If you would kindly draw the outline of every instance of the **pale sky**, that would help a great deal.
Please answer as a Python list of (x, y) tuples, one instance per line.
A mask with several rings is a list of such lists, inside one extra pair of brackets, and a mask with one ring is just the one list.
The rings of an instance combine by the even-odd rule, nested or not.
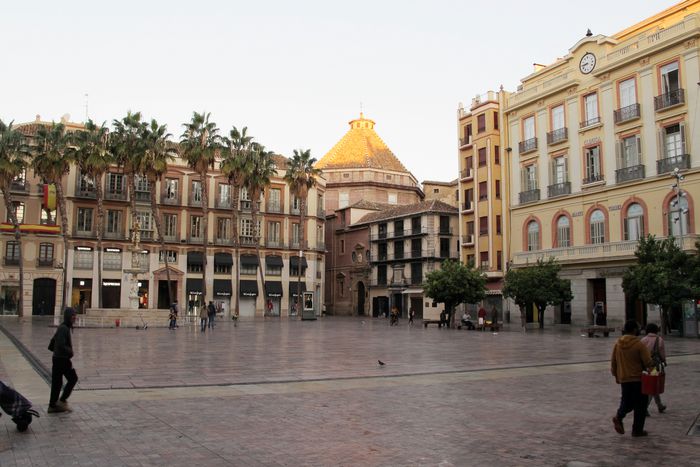
[(283, 155), (291, 157), (293, 149), (309, 149), (318, 160), (348, 131), (348, 121), (359, 116), (361, 102), (366, 117), (376, 121), (375, 130), (418, 180), (452, 180), (457, 175), (457, 103), (469, 103), (472, 97), (502, 85), (511, 92), (532, 71), (534, 62), (548, 64), (563, 56), (590, 28), (594, 34), (611, 35), (678, 2), (667, 0), (589, 0), (577, 3), (561, 1), (367, 1), (206, 1), (40, 1), (3, 3), (0, 15), (0, 35), (3, 45), (0, 94), (0, 120), (31, 121), (38, 114), (49, 122), (69, 113), (72, 121), (85, 121), (87, 93), (88, 115), (99, 123), (123, 117), (129, 109), (168, 125), (168, 129), (178, 140), (193, 111), (209, 111), (224, 135), (234, 126), (246, 126), (258, 142)]

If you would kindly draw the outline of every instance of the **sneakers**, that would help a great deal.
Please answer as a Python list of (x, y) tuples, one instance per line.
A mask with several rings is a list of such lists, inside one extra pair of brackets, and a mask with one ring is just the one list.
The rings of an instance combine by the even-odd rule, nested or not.
[(615, 431), (619, 434), (625, 434), (624, 427), (621, 420), (616, 416), (615, 415), (612, 419), (614, 426)]
[(63, 401), (58, 401), (55, 406), (49, 406), (47, 412), (48, 413), (57, 413), (72, 412), (72, 410), (68, 404), (67, 402)]
[(638, 432), (632, 432), (632, 437), (643, 437), (648, 436), (648, 432), (643, 430), (644, 431)]
[(664, 405), (662, 405), (658, 407), (658, 411), (659, 413), (663, 413), (666, 409), (667, 407)]

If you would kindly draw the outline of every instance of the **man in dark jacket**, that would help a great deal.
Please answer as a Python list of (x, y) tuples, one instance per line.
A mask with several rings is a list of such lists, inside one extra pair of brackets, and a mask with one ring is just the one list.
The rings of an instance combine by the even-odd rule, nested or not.
[[(73, 356), (72, 341), (71, 335), (76, 314), (73, 308), (69, 307), (65, 309), (63, 323), (59, 325), (53, 338), (52, 378), (50, 399), (49, 404), (48, 413), (70, 412), (71, 410), (67, 403), (69, 397), (78, 380), (77, 374), (73, 368), (71, 361)], [(63, 378), (65, 376), (67, 381), (59, 402), (59, 394), (63, 385)]]
[(651, 368), (653, 364), (649, 350), (640, 340), (637, 336), (639, 332), (639, 326), (636, 321), (630, 320), (625, 323), (622, 337), (619, 338), (614, 347), (611, 358), (611, 373), (621, 387), (621, 400), (616, 416), (612, 419), (615, 431), (620, 434), (624, 434), (623, 418), (630, 412), (634, 411), (632, 431), (632, 436), (646, 436), (648, 432), (644, 430), (645, 419), (649, 397), (641, 393), (641, 376), (643, 371)]
[(208, 327), (213, 330), (214, 326), (214, 322), (216, 315), (216, 308), (212, 301), (209, 301), (208, 308), (207, 306), (208, 323)]

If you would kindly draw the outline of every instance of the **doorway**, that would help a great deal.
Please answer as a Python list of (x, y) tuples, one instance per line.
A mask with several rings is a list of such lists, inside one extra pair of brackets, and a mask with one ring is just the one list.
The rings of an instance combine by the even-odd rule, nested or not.
[(413, 309), (415, 313), (414, 319), (423, 319), (423, 297), (410, 297), (410, 309)]
[(71, 306), (79, 313), (85, 313), (85, 309), (92, 307), (91, 301), (92, 299), (92, 279), (84, 279), (74, 278), (72, 283)]
[(47, 278), (34, 279), (33, 288), (33, 292), (32, 315), (53, 315), (54, 313), (56, 293), (56, 280)]
[(365, 315), (365, 295), (366, 295), (364, 283), (362, 282), (358, 282), (357, 287), (357, 313), (360, 317)]
[(606, 279), (591, 279), (589, 282), (592, 289), (593, 303), (591, 307), (591, 322), (593, 322), (593, 309), (596, 309), (598, 314), (597, 321), (593, 324), (603, 325), (603, 326), (607, 325), (607, 314), (606, 291)]
[[(158, 309), (169, 309), (170, 307), (169, 294), (168, 289), (167, 280), (158, 280)], [(173, 292), (173, 300), (177, 300), (177, 281), (170, 281)]]

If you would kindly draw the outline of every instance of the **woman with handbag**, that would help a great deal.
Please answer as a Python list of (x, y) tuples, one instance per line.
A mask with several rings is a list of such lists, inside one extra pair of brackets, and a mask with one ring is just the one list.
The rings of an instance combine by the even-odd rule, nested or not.
[[(663, 339), (658, 335), (659, 327), (653, 323), (648, 323), (645, 329), (646, 336), (641, 339), (641, 342), (649, 349), (655, 367), (659, 374), (665, 374), (666, 360), (665, 344)], [(660, 395), (652, 395), (655, 402), (659, 413), (663, 413), (666, 409), (666, 407), (661, 401)], [(648, 403), (651, 404), (651, 398)]]

